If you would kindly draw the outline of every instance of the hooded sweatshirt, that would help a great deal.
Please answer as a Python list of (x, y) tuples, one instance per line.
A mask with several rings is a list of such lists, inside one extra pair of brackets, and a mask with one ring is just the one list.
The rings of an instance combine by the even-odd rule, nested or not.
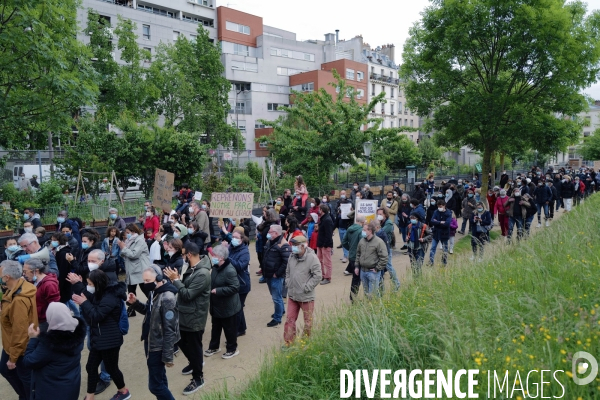
[(16, 363), (19, 357), (24, 355), (29, 340), (28, 333), (28, 328), (33, 322), (37, 327), (38, 323), (35, 293), (36, 295), (36, 289), (33, 284), (27, 282), (24, 278), (20, 278), (15, 288), (6, 292), (1, 301), (2, 307), (0, 315), (2, 334), (2, 346), (4, 350), (9, 356), (11, 362)]

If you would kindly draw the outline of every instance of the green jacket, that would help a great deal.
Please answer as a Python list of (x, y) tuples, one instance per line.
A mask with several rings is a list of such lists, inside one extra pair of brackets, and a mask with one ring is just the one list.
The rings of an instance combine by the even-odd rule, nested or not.
[(349, 254), (348, 253), (348, 258), (351, 262), (356, 260), (356, 253), (358, 244), (361, 238), (362, 226), (359, 224), (353, 224), (348, 228), (344, 237), (342, 241), (342, 245), (344, 249), (348, 250)]
[(374, 268), (379, 271), (383, 270), (386, 267), (388, 259), (388, 253), (386, 245), (380, 238), (375, 235), (373, 235), (371, 239), (362, 238), (359, 243), (357, 249), (355, 266), (362, 269), (364, 272)]
[(390, 216), (385, 222), (381, 229), (387, 234), (388, 240), (391, 243), (393, 235), (394, 235), (394, 225)]
[(299, 302), (309, 302), (315, 300), (315, 288), (321, 282), (322, 278), (321, 264), (315, 252), (307, 247), (303, 256), (292, 254), (287, 264), (285, 279), (285, 283), (288, 290), (288, 295), (290, 299)]
[(180, 280), (175, 280), (173, 283), (178, 290), (177, 301), (177, 306), (179, 313), (179, 325), (181, 331), (197, 332), (205, 329), (209, 305), (211, 286), (211, 265), (209, 256), (202, 256), (199, 263), (195, 267), (191, 267), (186, 270)]

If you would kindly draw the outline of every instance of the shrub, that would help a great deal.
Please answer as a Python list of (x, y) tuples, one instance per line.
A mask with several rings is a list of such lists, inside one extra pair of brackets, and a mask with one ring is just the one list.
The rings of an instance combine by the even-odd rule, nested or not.
[(255, 192), (259, 190), (258, 186), (250, 176), (246, 174), (235, 174), (232, 180), (232, 190), (235, 192)]

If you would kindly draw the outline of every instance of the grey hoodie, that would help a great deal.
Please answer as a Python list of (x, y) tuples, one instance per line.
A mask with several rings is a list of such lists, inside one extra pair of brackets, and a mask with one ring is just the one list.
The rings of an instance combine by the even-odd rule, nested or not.
[(288, 290), (288, 295), (290, 299), (299, 302), (309, 302), (315, 300), (315, 289), (322, 279), (321, 265), (317, 256), (312, 249), (307, 247), (303, 256), (299, 256), (295, 254), (291, 254), (287, 264), (285, 279), (285, 283)]

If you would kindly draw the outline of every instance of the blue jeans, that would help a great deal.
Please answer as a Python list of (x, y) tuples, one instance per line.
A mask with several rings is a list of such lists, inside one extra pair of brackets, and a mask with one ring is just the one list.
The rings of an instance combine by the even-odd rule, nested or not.
[(380, 271), (380, 289), (383, 293), (384, 286), (383, 281), (384, 283), (384, 276), (387, 269), (389, 273), (391, 278), (395, 285), (397, 291), (400, 287), (400, 283), (398, 279), (397, 274), (392, 264), (392, 251), (391, 246), (388, 250), (388, 261), (385, 270)]
[(181, 212), (179, 211), (183, 212), (186, 207), (188, 207), (188, 203), (182, 203), (178, 205), (175, 210), (177, 212)]
[(369, 298), (373, 297), (372, 296), (373, 292), (377, 292), (379, 287), (380, 275), (379, 271), (375, 272), (370, 271), (366, 271), (360, 270), (360, 276), (364, 291), (365, 295)]
[(424, 260), (425, 255), (425, 251), (422, 246), (417, 249), (413, 248), (409, 248), (408, 252), (412, 270), (415, 276), (419, 276), (421, 272), (421, 268)]
[(442, 262), (445, 266), (447, 264), (448, 244), (448, 239), (444, 239), (438, 240), (434, 238), (432, 241), (432, 246), (430, 252), (430, 263), (433, 264), (434, 262), (435, 255), (437, 248), (439, 242), (440, 244), (441, 242), (443, 251), (442, 258)]
[(401, 233), (403, 242), (406, 246), (407, 240), (407, 238), (408, 226), (403, 226), (405, 227), (399, 226), (399, 229)]
[(549, 216), (549, 205), (545, 203), (543, 204), (536, 204), (537, 210), (537, 215), (538, 223), (542, 222), (541, 221), (541, 211), (543, 207), (545, 218), (545, 220), (547, 220)]
[(157, 400), (174, 400), (174, 398), (168, 387), (168, 383), (165, 365), (162, 361), (162, 351), (156, 351), (148, 353), (148, 347), (147, 342), (144, 342), (144, 349), (147, 357), (148, 377), (148, 387), (151, 393), (155, 396)]
[(79, 308), (74, 302), (73, 300), (69, 300), (65, 303), (67, 306), (72, 312), (75, 317), (79, 317), (81, 316)]
[(8, 382), (17, 394), (20, 400), (30, 399), (31, 391), (31, 369), (25, 367), (23, 360), (23, 356), (19, 357), (16, 362), (16, 368), (12, 369), (13, 370), (8, 369), (7, 363), (11, 357), (2, 349), (0, 360), (0, 373)]
[(282, 317), (284, 309), (284, 304), (282, 294), (284, 278), (265, 278), (268, 287), (274, 303), (274, 315), (273, 319), (277, 322), (281, 322)]
[[(110, 382), (111, 381), (111, 377), (106, 370), (103, 360), (100, 365), (101, 369), (101, 372), (99, 377), (102, 381), (106, 382)], [(86, 328), (87, 336), (87, 346), (88, 350), (91, 350), (91, 344), (90, 331), (89, 324)]]
[[(340, 240), (341, 241), (342, 241), (346, 233), (347, 229), (339, 227), (338, 229)], [(344, 247), (343, 250), (343, 254), (344, 258), (348, 259), (348, 254), (349, 252)]]

